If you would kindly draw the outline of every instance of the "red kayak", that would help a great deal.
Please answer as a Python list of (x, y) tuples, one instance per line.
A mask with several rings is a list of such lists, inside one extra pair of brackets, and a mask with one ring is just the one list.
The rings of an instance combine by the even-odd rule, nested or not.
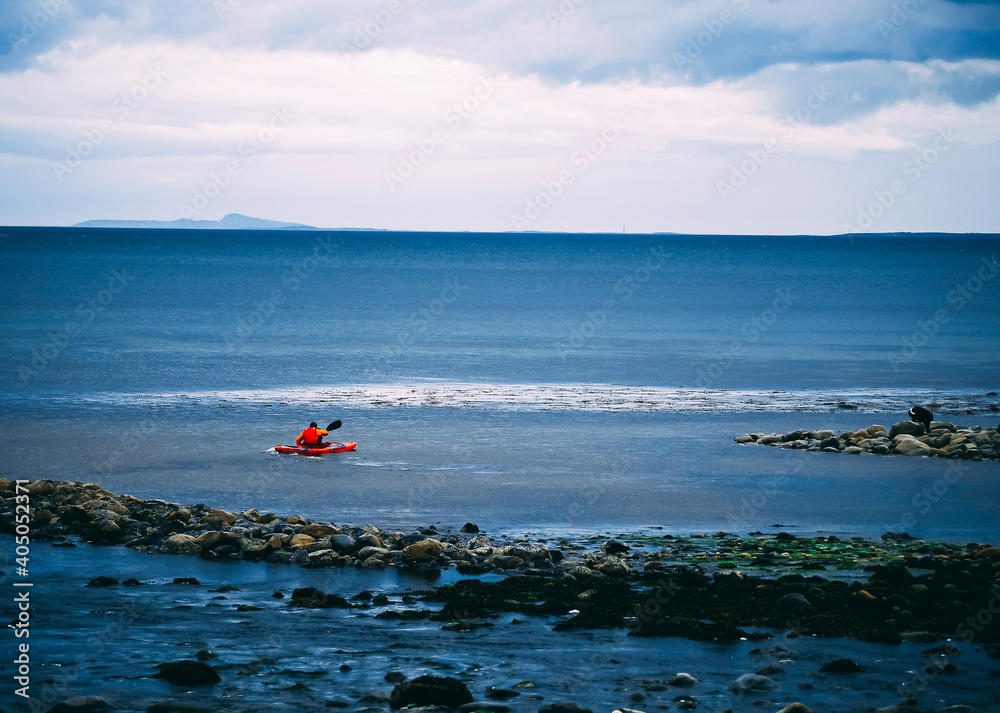
[(331, 453), (338, 453), (356, 450), (357, 442), (340, 443), (336, 442), (330, 443), (326, 443), (321, 447), (310, 447), (288, 446), (281, 445), (275, 446), (275, 451), (284, 454), (296, 454), (310, 456), (319, 456)]

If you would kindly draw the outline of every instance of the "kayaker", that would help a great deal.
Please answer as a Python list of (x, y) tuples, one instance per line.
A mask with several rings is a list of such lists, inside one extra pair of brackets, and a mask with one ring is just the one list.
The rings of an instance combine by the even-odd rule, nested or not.
[(297, 437), (296, 442), (297, 446), (310, 447), (319, 447), (325, 445), (322, 438), (330, 433), (327, 430), (319, 429), (316, 422), (311, 422), (309, 426)]

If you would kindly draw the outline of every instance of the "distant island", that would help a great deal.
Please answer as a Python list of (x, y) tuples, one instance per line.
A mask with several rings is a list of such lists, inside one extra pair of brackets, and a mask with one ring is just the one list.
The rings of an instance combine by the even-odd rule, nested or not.
[(236, 230), (319, 230), (313, 226), (256, 218), (236, 213), (225, 215), (221, 220), (203, 220), (181, 219), (170, 221), (142, 220), (90, 220), (71, 226), (77, 228), (117, 228), (140, 229), (213, 229)]

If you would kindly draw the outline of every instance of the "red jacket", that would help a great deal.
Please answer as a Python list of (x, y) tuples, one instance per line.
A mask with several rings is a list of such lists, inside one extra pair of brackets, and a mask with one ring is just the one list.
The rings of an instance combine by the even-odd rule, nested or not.
[(300, 446), (307, 445), (314, 445), (318, 443), (321, 436), (325, 436), (329, 434), (329, 431), (324, 430), (312, 427), (308, 427), (296, 438), (296, 444)]

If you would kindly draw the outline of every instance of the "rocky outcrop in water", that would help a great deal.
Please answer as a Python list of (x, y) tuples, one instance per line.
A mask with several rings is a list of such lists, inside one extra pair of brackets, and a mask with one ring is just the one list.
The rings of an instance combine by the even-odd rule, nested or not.
[(1000, 435), (997, 428), (967, 427), (945, 422), (932, 422), (929, 431), (920, 423), (901, 420), (888, 430), (882, 425), (873, 425), (858, 431), (848, 431), (838, 434), (831, 430), (807, 431), (801, 430), (783, 434), (750, 433), (735, 437), (735, 443), (768, 445), (781, 448), (857, 455), (861, 454), (922, 456), (979, 461), (986, 459), (1000, 461)]

